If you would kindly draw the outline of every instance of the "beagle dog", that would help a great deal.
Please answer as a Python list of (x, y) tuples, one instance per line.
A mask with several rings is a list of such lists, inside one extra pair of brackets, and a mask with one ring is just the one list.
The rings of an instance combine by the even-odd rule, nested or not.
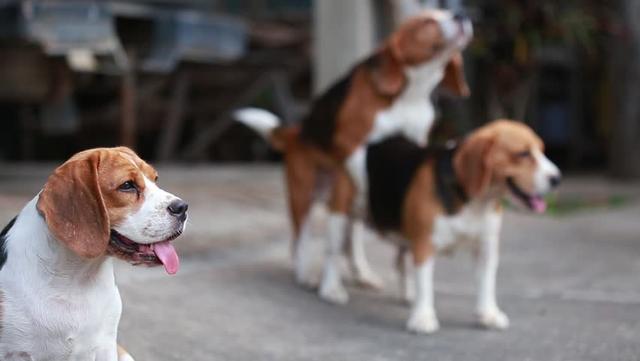
[[(488, 328), (505, 329), (509, 324), (508, 318), (498, 307), (495, 288), (502, 214), (501, 199), (508, 196), (539, 214), (545, 211), (544, 195), (557, 186), (561, 176), (559, 169), (545, 156), (543, 142), (531, 129), (522, 123), (508, 120), (499, 120), (490, 123), (473, 132), (458, 145), (451, 147), (422, 147), (401, 136), (390, 138), (368, 147), (366, 163), (369, 186), (366, 200), (367, 208), (365, 213), (373, 227), (406, 249), (413, 258), (416, 296), (406, 328), (417, 333), (432, 333), (439, 328), (433, 301), (433, 270), (436, 252), (452, 249), (464, 241), (471, 243), (477, 252), (477, 271), (478, 291), (476, 309), (480, 324)], [(323, 283), (334, 293), (346, 296), (340, 273), (340, 258), (346, 234), (333, 231), (329, 236), (329, 251), (326, 259)], [(342, 214), (332, 214), (328, 223), (344, 223), (350, 214), (346, 208)], [(401, 255), (397, 263), (403, 279), (406, 283), (407, 268)]]
[[(264, 110), (249, 108), (235, 112), (236, 119), (258, 132), (284, 154), (290, 213), (292, 219), (295, 279), (302, 285), (313, 285), (309, 265), (307, 220), (311, 206), (317, 197), (319, 185), (327, 173), (332, 175), (332, 186), (329, 204), (330, 211), (351, 205), (352, 199), (344, 199), (351, 187), (366, 188), (364, 152), (360, 151), (362, 145), (384, 139), (395, 134), (402, 134), (424, 146), (435, 116), (435, 110), (430, 98), (431, 92), (439, 85), (460, 96), (469, 96), (469, 90), (464, 77), (461, 52), (472, 37), (472, 24), (466, 17), (439, 10), (427, 10), (403, 23), (374, 54), (355, 66), (349, 73), (313, 102), (310, 113), (302, 120), (301, 124), (288, 127), (282, 126), (276, 116)], [(381, 282), (368, 265), (359, 233), (361, 225), (357, 223), (353, 225), (350, 258), (356, 280), (365, 285), (381, 288)], [(334, 296), (324, 292), (321, 286), (320, 296), (330, 299)], [(344, 231), (351, 226), (345, 223)]]
[(157, 172), (127, 147), (93, 149), (78, 153), (54, 171), (39, 194), (33, 198), (0, 234), (0, 360), (133, 361), (132, 357), (115, 343), (122, 305), (114, 278), (113, 257), (138, 265), (163, 265), (167, 273), (175, 274), (179, 267), (179, 258), (171, 242), (185, 230), (188, 204), (156, 186)]

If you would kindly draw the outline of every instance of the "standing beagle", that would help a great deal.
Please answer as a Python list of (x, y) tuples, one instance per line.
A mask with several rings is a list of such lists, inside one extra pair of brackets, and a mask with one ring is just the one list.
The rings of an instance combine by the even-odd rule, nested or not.
[[(365, 156), (361, 146), (369, 142), (379, 141), (395, 134), (403, 134), (419, 144), (424, 145), (435, 116), (435, 110), (430, 98), (431, 93), (440, 83), (456, 95), (466, 96), (470, 93), (464, 78), (461, 52), (472, 36), (471, 22), (465, 17), (438, 10), (427, 10), (410, 19), (399, 27), (372, 56), (357, 65), (341, 80), (313, 102), (310, 112), (299, 125), (283, 128), (275, 115), (260, 109), (244, 109), (236, 112), (236, 118), (269, 140), (273, 146), (284, 153), (290, 213), (292, 217), (295, 272), (296, 281), (305, 285), (313, 284), (309, 266), (307, 220), (322, 174), (330, 172), (333, 178), (329, 207), (332, 212), (346, 205), (350, 206), (353, 199), (344, 198), (354, 186), (364, 191), (367, 187), (365, 173)], [(353, 225), (354, 232), (351, 249), (351, 265), (356, 279), (361, 283), (380, 288), (381, 282), (368, 266), (359, 232), (363, 227), (358, 223)], [(320, 286), (320, 296), (336, 301), (335, 296)], [(347, 232), (351, 225), (346, 221), (339, 232)]]
[(163, 265), (167, 273), (175, 274), (179, 267), (179, 258), (171, 242), (184, 231), (188, 205), (180, 199), (156, 186), (157, 172), (127, 147), (86, 150), (75, 155), (54, 171), (39, 194), (28, 203), (0, 234), (0, 359), (7, 361), (19, 360), (41, 361), (45, 360), (68, 361), (133, 361), (132, 357), (116, 344), (117, 330), (122, 308), (119, 292), (115, 283), (112, 256), (136, 265)]
[[(544, 154), (544, 144), (532, 130), (522, 123), (500, 119), (475, 130), (458, 146), (445, 149), (419, 146), (403, 137), (393, 137), (369, 147), (366, 163), (369, 186), (366, 202), (367, 209), (356, 214), (366, 214), (371, 224), (379, 231), (407, 249), (412, 256), (415, 267), (415, 289), (417, 293), (407, 328), (417, 333), (431, 333), (439, 328), (433, 301), (433, 269), (436, 252), (456, 247), (461, 241), (471, 242), (477, 251), (477, 270), (478, 292), (476, 309), (480, 324), (489, 328), (505, 329), (509, 323), (507, 316), (498, 307), (495, 288), (502, 214), (501, 199), (507, 195), (532, 210), (540, 213), (545, 211), (544, 195), (557, 186), (560, 180), (560, 171)], [(331, 232), (329, 242), (329, 254), (325, 262), (324, 282), (331, 287), (332, 292), (346, 296), (340, 273), (341, 250), (345, 242), (345, 233)], [(341, 213), (335, 213), (328, 222), (344, 222), (352, 210), (344, 208)], [(403, 258), (398, 263), (403, 278), (407, 275)]]

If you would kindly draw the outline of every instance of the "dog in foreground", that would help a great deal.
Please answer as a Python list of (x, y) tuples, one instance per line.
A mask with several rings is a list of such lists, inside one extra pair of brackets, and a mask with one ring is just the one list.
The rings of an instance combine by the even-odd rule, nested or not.
[(75, 155), (54, 171), (39, 194), (34, 197), (0, 234), (0, 360), (133, 361), (132, 357), (115, 342), (122, 305), (118, 289), (115, 283), (112, 256), (135, 265), (163, 265), (167, 273), (175, 274), (179, 267), (179, 258), (171, 242), (184, 231), (188, 205), (180, 199), (156, 186), (157, 172), (127, 147), (89, 149)]
[[(343, 212), (329, 215), (328, 254), (325, 260), (322, 287), (334, 297), (324, 299), (346, 300), (348, 296), (340, 270), (341, 258), (347, 235), (341, 230), (349, 217), (365, 215), (368, 222), (383, 235), (406, 249), (413, 259), (416, 295), (407, 328), (416, 333), (431, 333), (440, 328), (433, 301), (433, 272), (436, 253), (453, 248), (464, 241), (471, 243), (476, 252), (478, 289), (476, 308), (479, 323), (487, 328), (504, 329), (509, 325), (508, 317), (499, 309), (496, 297), (496, 276), (499, 254), (499, 237), (502, 220), (501, 200), (505, 197), (512, 197), (532, 211), (540, 213), (545, 211), (544, 196), (560, 183), (560, 171), (544, 154), (544, 142), (524, 123), (499, 119), (474, 131), (455, 147), (441, 148), (420, 146), (400, 135), (368, 146), (366, 159), (368, 188), (365, 194), (348, 193), (347, 198), (365, 197), (364, 201), (354, 203), (364, 205), (365, 209), (345, 208)], [(406, 290), (413, 286), (405, 280), (409, 276), (404, 260), (400, 259), (399, 268)]]

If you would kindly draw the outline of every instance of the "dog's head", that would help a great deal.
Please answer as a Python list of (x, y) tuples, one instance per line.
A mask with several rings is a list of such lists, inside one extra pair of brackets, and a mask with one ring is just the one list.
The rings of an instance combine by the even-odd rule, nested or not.
[(543, 196), (559, 184), (561, 177), (559, 169), (544, 154), (544, 145), (541, 139), (527, 126), (522, 123), (508, 120), (499, 120), (490, 123), (473, 132), (461, 145), (454, 160), (454, 165), (457, 175), (470, 198), (480, 196), (491, 190), (505, 192), (535, 212), (544, 212), (546, 206)]
[(444, 77), (440, 84), (453, 93), (460, 96), (468, 96), (470, 92), (464, 76), (463, 61), (461, 52), (469, 42), (473, 34), (471, 21), (466, 16), (456, 15), (446, 10), (425, 10), (404, 22), (390, 37), (381, 50), (381, 61), (373, 77), (379, 92), (383, 94), (393, 96), (398, 94), (405, 87), (407, 70), (424, 68), (428, 64), (434, 65), (426, 70), (430, 73), (444, 71)]
[(101, 148), (84, 151), (75, 155), (55, 170), (48, 180), (39, 196), (37, 206), (53, 236), (78, 255), (85, 258), (94, 258), (109, 254), (134, 264), (156, 265), (163, 264), (167, 273), (174, 274), (179, 269), (179, 259), (171, 242), (183, 232), (187, 218), (187, 203), (156, 186), (157, 172), (127, 147), (113, 148)]

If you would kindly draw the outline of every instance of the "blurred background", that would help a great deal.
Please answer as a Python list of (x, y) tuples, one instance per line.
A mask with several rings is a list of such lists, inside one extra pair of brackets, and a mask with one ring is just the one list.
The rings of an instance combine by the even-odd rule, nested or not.
[[(124, 307), (119, 338), (138, 360), (251, 360), (607, 360), (640, 361), (640, 226), (640, 0), (215, 0), (37, 1), (0, 0), (0, 224), (5, 225), (40, 189), (53, 169), (74, 153), (90, 147), (128, 145), (159, 168), (161, 186), (190, 202), (190, 219), (186, 234), (176, 241), (182, 270), (170, 278), (160, 269), (144, 269), (118, 263), (117, 276)], [(466, 253), (438, 260), (436, 271), (436, 301), (443, 331), (432, 337), (419, 337), (402, 331), (409, 308), (399, 300), (393, 262), (394, 248), (383, 242), (368, 242), (367, 252), (386, 285), (380, 293), (351, 287), (352, 300), (345, 308), (326, 304), (293, 282), (289, 250), (289, 228), (279, 156), (262, 139), (230, 118), (232, 110), (248, 105), (269, 108), (290, 124), (300, 120), (313, 98), (367, 54), (419, 6), (463, 10), (473, 19), (475, 37), (463, 55), (472, 97), (462, 100), (435, 93), (439, 121), (433, 132), (434, 142), (461, 135), (490, 120), (504, 116), (527, 122), (544, 138), (549, 155), (567, 175), (557, 195), (551, 195), (548, 216), (535, 217), (509, 208), (505, 217), (498, 289), (503, 310), (510, 316), (513, 327), (505, 333), (479, 331), (473, 324), (473, 266)], [(322, 260), (326, 213), (321, 206), (314, 209), (313, 235), (317, 274)]]
[[(229, 110), (251, 104), (272, 109), (292, 123), (307, 109), (310, 99), (377, 46), (396, 24), (410, 14), (418, 0), (326, 1), (296, 0), (246, 0), (16, 1), (4, 0), (0, 2), (0, 103), (3, 119), (0, 159), (7, 161), (62, 160), (78, 150), (96, 146), (123, 144), (136, 148), (145, 158), (156, 161), (215, 162), (270, 160), (278, 158), (255, 136), (229, 120)], [(640, 177), (640, 106), (635, 99), (640, 87), (640, 30), (636, 20), (639, 5), (634, 0), (540, 0), (429, 0), (421, 5), (465, 11), (474, 20), (475, 38), (465, 54), (466, 70), (473, 96), (466, 100), (440, 99), (440, 125), (434, 135), (455, 136), (489, 120), (503, 116), (523, 120), (536, 129), (547, 144), (551, 156), (567, 171), (597, 171), (620, 177)]]

